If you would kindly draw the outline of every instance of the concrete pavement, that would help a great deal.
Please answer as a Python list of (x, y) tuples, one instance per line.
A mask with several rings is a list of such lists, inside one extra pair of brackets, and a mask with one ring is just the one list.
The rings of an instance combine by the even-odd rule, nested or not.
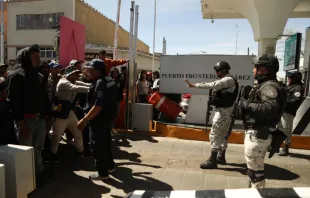
[[(122, 197), (128, 193), (137, 190), (159, 190), (163, 191), (176, 190), (197, 190), (246, 188), (248, 184), (248, 180), (245, 170), (245, 162), (243, 154), (243, 145), (236, 145), (230, 144), (227, 151), (227, 166), (221, 166), (216, 170), (201, 170), (198, 165), (209, 157), (210, 150), (210, 146), (209, 142), (176, 139), (177, 138), (156, 137), (128, 134), (124, 138), (113, 145), (113, 152), (118, 166), (117, 171), (110, 181), (106, 182), (97, 181), (93, 182), (88, 179), (88, 175), (96, 171), (92, 160), (76, 160), (74, 157), (74, 150), (71, 146), (65, 145), (61, 145), (60, 151), (62, 154), (60, 164), (46, 164), (46, 174), (42, 182), (45, 184), (43, 188), (38, 189), (29, 196), (30, 198), (45, 197), (87, 197), (91, 198), (108, 197)], [(310, 186), (310, 151), (306, 150), (291, 150), (291, 157), (280, 157), (276, 155), (271, 159), (266, 159), (266, 167), (267, 187), (275, 188), (296, 187), (306, 187)]]

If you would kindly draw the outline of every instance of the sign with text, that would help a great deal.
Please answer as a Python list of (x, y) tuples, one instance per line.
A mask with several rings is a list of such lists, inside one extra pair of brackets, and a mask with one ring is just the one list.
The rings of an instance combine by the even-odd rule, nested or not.
[(285, 43), (284, 62), (283, 70), (286, 71), (297, 69), (299, 66), (300, 57), (301, 39), (302, 34), (301, 33), (297, 33), (293, 35), (286, 39)]
[(225, 61), (229, 63), (231, 67), (230, 73), (235, 76), (239, 83), (239, 85), (248, 85), (253, 86), (254, 79), (253, 78), (253, 65), (252, 63), (254, 56), (247, 56), (239, 55), (235, 56), (229, 55), (169, 55), (161, 57), (160, 74), (160, 93), (179, 93), (177, 94), (187, 93), (197, 95), (204, 95), (208, 94), (208, 89), (188, 88), (186, 83), (183, 81), (188, 80), (192, 83), (208, 82), (212, 82), (218, 79), (218, 78), (214, 70), (214, 66), (217, 62), (221, 61)]

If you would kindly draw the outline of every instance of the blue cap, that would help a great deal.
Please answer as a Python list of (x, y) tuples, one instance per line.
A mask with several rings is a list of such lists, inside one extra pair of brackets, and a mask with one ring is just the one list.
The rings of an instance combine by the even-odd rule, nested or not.
[(88, 68), (89, 68), (102, 71), (105, 71), (106, 67), (106, 65), (104, 61), (100, 59), (92, 59), (92, 61), (86, 64), (87, 65), (83, 67)]
[(52, 68), (60, 67), (61, 65), (57, 63), (53, 62), (51, 62), (50, 64), (49, 62), (49, 67)]

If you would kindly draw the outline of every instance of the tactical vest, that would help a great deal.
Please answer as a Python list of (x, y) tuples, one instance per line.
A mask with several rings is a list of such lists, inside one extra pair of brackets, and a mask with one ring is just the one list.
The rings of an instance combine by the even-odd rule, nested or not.
[(296, 87), (298, 89), (299, 87), (301, 91), (300, 93), (300, 97), (298, 101), (298, 99), (294, 100), (294, 102), (290, 101), (292, 102), (287, 103), (285, 110), (285, 112), (290, 114), (294, 116), (296, 116), (296, 113), (302, 103), (304, 99), (304, 91), (303, 84), (301, 83), (295, 83), (297, 84), (287, 86), (286, 88), (288, 93), (288, 99), (292, 98), (296, 98), (296, 96), (294, 96), (295, 91)]
[(211, 99), (211, 105), (215, 106), (217, 108), (223, 108), (232, 107), (235, 101), (238, 94), (239, 85), (237, 81), (234, 77), (230, 77), (234, 79), (235, 83), (232, 87), (235, 86), (235, 88), (234, 92), (228, 92), (228, 89), (232, 88), (230, 87), (218, 90), (213, 92)]
[[(255, 120), (252, 116), (246, 115), (245, 123), (249, 124), (253, 126), (254, 126), (254, 128), (262, 126), (273, 128), (278, 124), (281, 119), (283, 113), (286, 105), (287, 93), (286, 89), (283, 85), (278, 82), (274, 80), (269, 80), (271, 81), (267, 81), (260, 86), (256, 88), (253, 88), (249, 96), (248, 103), (256, 103), (260, 104), (262, 103), (261, 96), (261, 88), (266, 85), (270, 85), (277, 89), (279, 96), (280, 99), (282, 99), (278, 105), (282, 106), (280, 107), (281, 111), (279, 111), (277, 117), (276, 117), (272, 119), (267, 119), (264, 117), (255, 117)], [(255, 123), (252, 122), (255, 121)]]
[[(98, 114), (96, 118), (93, 119), (93, 121), (97, 120), (100, 122), (104, 121), (109, 122), (113, 120), (117, 117), (117, 89), (115, 81), (110, 77), (108, 76), (100, 79), (104, 81), (105, 90), (103, 94), (105, 94), (105, 103), (102, 111)], [(94, 83), (93, 83), (90, 89), (88, 96), (88, 102), (90, 106), (90, 109), (94, 104), (95, 100), (96, 89), (95, 91), (96, 86), (96, 82)]]

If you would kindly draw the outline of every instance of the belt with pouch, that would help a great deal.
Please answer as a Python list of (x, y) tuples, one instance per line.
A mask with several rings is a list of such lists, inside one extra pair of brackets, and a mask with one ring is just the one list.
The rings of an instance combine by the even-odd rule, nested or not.
[(271, 133), (277, 130), (276, 129), (276, 128), (264, 126), (255, 126), (246, 124), (245, 130), (252, 130), (249, 133), (255, 136), (259, 139), (265, 140), (268, 139), (268, 138), (270, 134)]

